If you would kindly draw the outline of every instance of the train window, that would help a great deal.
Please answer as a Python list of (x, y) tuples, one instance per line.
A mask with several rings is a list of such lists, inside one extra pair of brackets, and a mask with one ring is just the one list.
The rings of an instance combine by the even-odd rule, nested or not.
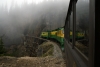
[(46, 33), (41, 33), (44, 34)]
[(63, 35), (64, 34), (64, 30), (62, 30)]
[[(89, 42), (88, 41), (89, 37), (88, 39), (89, 35), (87, 34), (89, 34), (88, 29), (89, 31), (89, 24), (88, 26), (89, 22), (89, 0), (78, 0), (78, 1), (76, 5), (76, 31), (79, 31), (77, 35), (76, 33), (76, 36), (75, 47), (79, 49), (79, 51), (81, 51), (88, 59), (88, 48), (89, 50), (88, 46)], [(84, 32), (85, 32), (85, 33), (84, 34)]]
[(73, 11), (70, 16), (70, 32), (69, 33), (70, 37), (69, 35), (70, 40), (69, 38), (70, 42), (72, 42), (72, 38), (73, 34), (72, 35), (73, 31), (72, 32), (73, 28)]

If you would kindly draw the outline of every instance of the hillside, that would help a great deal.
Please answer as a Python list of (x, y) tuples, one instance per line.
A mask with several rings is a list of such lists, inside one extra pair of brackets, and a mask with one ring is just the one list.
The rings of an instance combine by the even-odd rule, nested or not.
[(61, 58), (57, 58), (48, 56), (46, 57), (22, 57), (18, 58), (14, 57), (0, 57), (0, 67), (66, 67), (64, 60)]
[(27, 56), (21, 57), (14, 57), (6, 56), (0, 57), (0, 67), (66, 67), (66, 64), (61, 51), (57, 44), (58, 43), (50, 42), (46, 42), (42, 43), (39, 47), (40, 49), (40, 47), (44, 48), (43, 51), (42, 55), (39, 55), (39, 57), (31, 57)]

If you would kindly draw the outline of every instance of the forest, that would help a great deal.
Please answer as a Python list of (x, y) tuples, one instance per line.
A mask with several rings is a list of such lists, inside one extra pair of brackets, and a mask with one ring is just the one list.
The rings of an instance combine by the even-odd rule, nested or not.
[[(59, 27), (63, 27), (65, 23), (65, 19), (67, 15), (68, 5), (69, 5), (69, 1), (65, 0), (61, 1), (62, 0), (56, 0), (52, 1), (51, 0), (47, 1), (43, 1), (42, 3), (37, 4), (33, 3), (29, 4), (26, 2), (25, 2), (20, 6), (16, 3), (13, 2), (15, 1), (12, 1), (11, 6), (8, 10), (7, 5), (3, 6), (0, 6), (0, 36), (4, 36), (2, 38), (2, 42), (0, 45), (2, 44), (5, 46), (9, 47), (11, 45), (19, 45), (21, 43), (22, 39), (23, 36), (29, 34), (27, 35), (35, 36), (39, 37), (41, 32), (44, 31), (51, 30), (55, 29)], [(77, 23), (77, 30), (88, 31), (88, 24), (89, 20), (88, 22), (89, 16), (89, 3), (87, 1), (81, 0), (77, 3), (76, 7)], [(72, 25), (72, 21), (71, 19), (71, 24), (69, 24)], [(72, 27), (70, 26), (71, 28), (72, 30)], [(72, 20), (72, 15), (71, 18)]]

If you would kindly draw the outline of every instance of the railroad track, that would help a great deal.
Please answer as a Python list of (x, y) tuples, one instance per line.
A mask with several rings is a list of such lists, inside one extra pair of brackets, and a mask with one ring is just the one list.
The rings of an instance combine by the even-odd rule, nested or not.
[[(60, 45), (61, 44), (56, 41), (51, 39), (50, 40), (39, 37), (26, 35), (25, 38), (28, 39), (29, 38), (30, 39), (34, 38), (35, 39), (43, 40), (45, 42), (52, 42), (57, 44), (60, 49), (64, 59), (65, 59), (65, 55), (64, 50), (63, 52)], [(30, 41), (33, 43), (40, 45), (39, 44), (37, 40), (37, 42), (33, 41), (34, 42)]]

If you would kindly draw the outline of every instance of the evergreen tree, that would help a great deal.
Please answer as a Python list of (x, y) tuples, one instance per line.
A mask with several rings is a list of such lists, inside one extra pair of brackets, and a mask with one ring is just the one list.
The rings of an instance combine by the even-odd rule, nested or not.
[(5, 52), (6, 52), (4, 47), (2, 37), (0, 37), (0, 57), (2, 54), (3, 56)]

